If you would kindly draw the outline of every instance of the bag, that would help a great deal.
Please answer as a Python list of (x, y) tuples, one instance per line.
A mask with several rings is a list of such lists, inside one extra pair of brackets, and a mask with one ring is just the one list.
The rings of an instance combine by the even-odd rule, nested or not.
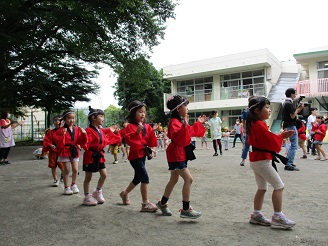
[(196, 159), (196, 157), (193, 151), (194, 151), (195, 147), (195, 146), (191, 144), (185, 147), (186, 156), (187, 160), (193, 161), (192, 160)]
[(146, 146), (144, 146), (146, 153), (147, 159), (150, 160), (153, 158), (152, 152), (151, 148), (150, 148)]

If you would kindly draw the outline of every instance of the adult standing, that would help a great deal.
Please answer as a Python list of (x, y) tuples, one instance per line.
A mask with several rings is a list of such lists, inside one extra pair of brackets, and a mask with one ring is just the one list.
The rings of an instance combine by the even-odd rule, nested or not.
[(240, 120), (238, 119), (237, 118), (236, 123), (232, 131), (234, 132), (234, 137), (233, 144), (232, 148), (235, 148), (236, 138), (237, 140), (238, 136), (242, 144), (244, 144), (244, 141), (242, 137), (242, 131), (243, 131), (241, 123), (240, 125)]
[(316, 133), (312, 132), (312, 128), (315, 122), (316, 122), (316, 118), (318, 114), (317, 108), (316, 107), (312, 107), (310, 108), (311, 114), (312, 115), (308, 116), (307, 123), (307, 128), (308, 132), (310, 135), (310, 139), (308, 139), (308, 149), (311, 149), (311, 155), (316, 155), (316, 151), (315, 146), (313, 143), (314, 134)]
[(222, 123), (226, 120), (226, 117), (223, 117), (222, 120), (218, 116), (218, 112), (217, 110), (213, 110), (211, 113), (210, 118), (207, 123), (210, 127), (212, 142), (213, 142), (213, 146), (215, 153), (214, 152), (213, 156), (218, 156), (217, 149), (217, 145), (219, 145), (220, 156), (221, 154), (222, 156), (222, 145), (221, 141), (222, 135), (221, 127)]
[(9, 119), (10, 115), (7, 111), (3, 111), (1, 114), (1, 124), (0, 145), (0, 165), (11, 164), (7, 159), (11, 148), (13, 146), (15, 146), (12, 130), (18, 126), (23, 124), (23, 121), (17, 123), (13, 122)]
[(293, 102), (296, 97), (296, 92), (294, 88), (288, 88), (285, 92), (286, 98), (284, 104), (283, 102), (282, 111), (283, 125), (283, 129), (288, 130), (294, 130), (294, 134), (293, 135), (289, 137), (291, 146), (290, 147), (287, 155), (288, 161), (285, 167), (285, 170), (290, 171), (299, 171), (300, 169), (296, 167), (294, 163), (297, 147), (298, 149), (298, 136), (297, 129), (295, 125), (298, 113), (304, 108), (304, 104), (302, 104), (298, 105), (296, 109), (293, 103)]

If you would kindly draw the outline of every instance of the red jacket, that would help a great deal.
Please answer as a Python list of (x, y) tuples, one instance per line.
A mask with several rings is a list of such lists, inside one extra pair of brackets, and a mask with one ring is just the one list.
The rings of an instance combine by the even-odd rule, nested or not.
[(126, 127), (125, 134), (125, 139), (126, 143), (130, 146), (130, 150), (128, 158), (128, 160), (132, 160), (144, 157), (146, 156), (146, 152), (144, 146), (152, 147), (156, 147), (157, 145), (157, 139), (155, 134), (152, 129), (152, 127), (148, 124), (143, 124), (144, 128), (145, 126), (146, 133), (144, 137), (141, 130), (139, 134), (137, 132), (137, 125), (132, 123)]
[(125, 137), (126, 127), (121, 129), (120, 128), (119, 133), (121, 137), (121, 141), (125, 142), (123, 141), (125, 141)]
[(56, 132), (54, 135), (55, 142), (58, 149), (58, 156), (63, 157), (72, 157), (72, 151), (75, 151), (77, 155), (75, 158), (78, 158), (80, 155), (80, 151), (77, 145), (84, 146), (87, 142), (87, 134), (82, 134), (77, 126), (73, 126), (74, 132), (74, 140), (73, 142), (70, 134), (68, 130), (66, 132), (64, 136), (63, 135), (63, 131), (65, 127), (60, 127)]
[[(312, 131), (315, 132), (314, 136), (314, 140), (321, 141), (325, 138), (326, 134), (327, 128), (326, 124), (323, 123), (320, 125), (317, 124), (313, 126)], [(321, 133), (317, 132), (320, 131), (321, 131)]]
[[(272, 151), (279, 153), (281, 148), (283, 139), (281, 135), (277, 135), (269, 131), (266, 123), (262, 121), (258, 120), (258, 121), (252, 123), (250, 132), (248, 135), (248, 144), (257, 148)], [(249, 153), (249, 160), (252, 162), (264, 160), (272, 160), (272, 156), (271, 153), (253, 151)]]
[(83, 164), (85, 165), (89, 165), (94, 163), (97, 153), (99, 156), (98, 163), (105, 163), (105, 157), (104, 159), (103, 149), (108, 145), (119, 143), (121, 138), (118, 134), (114, 134), (110, 129), (111, 128), (99, 128), (102, 138), (101, 142), (99, 132), (94, 128), (88, 127), (85, 129), (87, 133), (87, 138), (88, 140), (86, 144), (82, 145), (82, 147), (85, 151), (83, 155)]
[(304, 123), (302, 121), (302, 126), (297, 130), (298, 132), (298, 138), (302, 140), (306, 140), (306, 127)]
[(43, 145), (42, 152), (58, 152), (58, 150), (57, 148), (53, 149), (49, 146), (54, 145), (56, 145), (55, 140), (55, 135), (59, 129), (60, 128), (55, 128), (51, 130), (45, 135), (43, 142)]
[(186, 161), (185, 147), (189, 145), (191, 141), (191, 137), (200, 137), (204, 136), (206, 129), (200, 122), (196, 121), (192, 126), (188, 125), (185, 127), (183, 123), (179, 120), (175, 118), (172, 118), (169, 123), (168, 132), (168, 138), (170, 138), (171, 142), (168, 147), (166, 151), (167, 159), (168, 162), (181, 162)]

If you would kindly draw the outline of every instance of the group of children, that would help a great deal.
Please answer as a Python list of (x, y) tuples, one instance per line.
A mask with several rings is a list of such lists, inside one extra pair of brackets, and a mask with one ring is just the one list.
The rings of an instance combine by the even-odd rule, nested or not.
[[(167, 102), (167, 107), (170, 111), (171, 116), (168, 126), (167, 136), (171, 141), (166, 150), (168, 165), (171, 175), (169, 180), (165, 187), (162, 199), (155, 204), (149, 201), (148, 194), (149, 177), (146, 168), (146, 158), (152, 158), (151, 148), (158, 146), (157, 138), (155, 133), (158, 129), (158, 123), (151, 126), (145, 122), (147, 106), (139, 101), (134, 101), (128, 105), (129, 113), (127, 117), (128, 123), (124, 133), (124, 139), (130, 147), (128, 158), (134, 171), (134, 177), (124, 190), (119, 194), (124, 205), (130, 205), (129, 193), (139, 184), (142, 200), (141, 212), (154, 212), (159, 209), (163, 215), (168, 216), (173, 215), (167, 203), (180, 176), (185, 181), (182, 190), (182, 207), (179, 217), (196, 219), (203, 214), (194, 210), (190, 205), (190, 194), (193, 178), (188, 168), (188, 160), (191, 160), (188, 151), (192, 136), (203, 137), (207, 129), (203, 126), (206, 121), (206, 116), (200, 116), (192, 126), (189, 125), (188, 107), (188, 100), (182, 96), (176, 95), (169, 98)], [(62, 169), (65, 189), (63, 194), (70, 195), (79, 192), (76, 182), (80, 152), (79, 146), (84, 149), (83, 162), (83, 169), (85, 176), (83, 187), (85, 195), (82, 204), (89, 205), (101, 204), (105, 202), (102, 190), (107, 175), (103, 148), (107, 145), (120, 141), (119, 135), (114, 133), (117, 129), (113, 128), (103, 128), (104, 112), (98, 109), (90, 109), (88, 117), (90, 124), (86, 129), (75, 126), (75, 113), (71, 111), (64, 112), (62, 116), (54, 119), (55, 128), (46, 135), (43, 148), (49, 151), (49, 165), (52, 169), (54, 179), (58, 180), (55, 171), (55, 165)], [(254, 211), (251, 215), (249, 222), (253, 224), (286, 228), (292, 228), (296, 223), (288, 219), (282, 212), (282, 194), (284, 185), (271, 162), (276, 153), (280, 151), (283, 139), (292, 135), (294, 131), (284, 131), (277, 135), (269, 131), (265, 122), (271, 113), (269, 101), (263, 97), (255, 97), (249, 101), (249, 112), (247, 116), (246, 129), (249, 143), (252, 147), (250, 154), (250, 166), (253, 170), (258, 188), (254, 198)], [(275, 188), (272, 195), (272, 200), (274, 211), (271, 220), (266, 218), (261, 211), (268, 182)], [(94, 172), (99, 172), (100, 176), (96, 188), (90, 193), (90, 182)], [(67, 178), (72, 166), (72, 181), (70, 186)], [(64, 125), (60, 127), (60, 120), (64, 120)], [(50, 156), (58, 155), (57, 159)]]

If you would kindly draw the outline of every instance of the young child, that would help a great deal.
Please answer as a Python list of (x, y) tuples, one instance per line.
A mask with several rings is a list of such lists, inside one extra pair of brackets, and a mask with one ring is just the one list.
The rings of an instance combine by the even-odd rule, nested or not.
[[(129, 123), (125, 121), (125, 122), (122, 123), (122, 127), (119, 131), (119, 133), (121, 137), (121, 145), (122, 155), (122, 159), (126, 161), (127, 159), (128, 161), (129, 150), (130, 152), (130, 147), (126, 142), (125, 138), (125, 134), (126, 128), (128, 124)], [(126, 159), (125, 157), (126, 155)]]
[(120, 130), (118, 126), (119, 125), (113, 125), (112, 128), (116, 130), (113, 131), (115, 132), (113, 133), (119, 137), (119, 139), (115, 144), (115, 142), (111, 144), (110, 143), (109, 150), (110, 148), (110, 153), (113, 155), (114, 159), (113, 164), (118, 164), (118, 153), (119, 147), (121, 143), (121, 139)]
[(223, 139), (224, 144), (226, 152), (228, 149), (229, 151), (229, 144), (230, 136), (230, 132), (228, 127), (224, 127), (224, 132), (222, 133)]
[[(105, 164), (104, 149), (107, 145), (119, 142), (121, 140), (119, 135), (112, 133), (116, 128), (102, 128), (104, 121), (104, 111), (97, 109), (90, 108), (89, 111), (88, 118), (90, 125), (85, 129), (87, 136), (88, 140), (86, 144), (82, 146), (85, 151), (83, 157), (83, 171), (85, 171), (85, 177), (83, 186), (85, 196), (83, 200), (83, 204), (89, 206), (93, 206), (99, 204), (103, 204), (105, 201), (104, 197), (102, 193), (102, 188), (106, 179), (107, 175)], [(93, 173), (97, 173), (95, 172), (99, 172), (100, 176), (98, 180), (97, 186), (91, 195), (89, 192), (89, 188)]]
[(188, 110), (187, 106), (189, 102), (185, 97), (176, 95), (169, 98), (167, 104), (167, 108), (170, 109), (171, 117), (168, 128), (168, 137), (172, 140), (166, 151), (167, 158), (169, 169), (171, 173), (170, 179), (166, 186), (162, 199), (156, 204), (161, 211), (163, 215), (168, 216), (172, 215), (167, 203), (172, 192), (179, 179), (180, 175), (183, 179), (184, 183), (182, 190), (182, 203), (183, 207), (180, 211), (180, 218), (188, 218), (195, 219), (201, 216), (203, 214), (194, 210), (190, 205), (190, 191), (193, 180), (192, 176), (187, 166), (187, 160), (185, 147), (190, 145), (191, 136), (195, 136), (202, 137), (207, 129), (203, 125), (206, 119), (206, 116), (200, 116), (197, 121), (191, 126), (188, 124), (189, 120)]
[(55, 139), (55, 135), (59, 128), (60, 128), (61, 120), (60, 116), (56, 116), (54, 117), (53, 118), (53, 124), (55, 128), (46, 132), (46, 134), (44, 138), (42, 151), (43, 153), (48, 152), (48, 167), (51, 168), (51, 172), (54, 180), (53, 185), (54, 187), (58, 187), (60, 183), (60, 182), (57, 175), (57, 166), (61, 171), (61, 183), (63, 180), (63, 174), (64, 166), (62, 162), (57, 161), (58, 157), (58, 150), (56, 146)]
[(169, 139), (167, 133), (167, 127), (163, 127), (163, 132), (164, 146), (165, 152), (169, 144)]
[(207, 132), (206, 130), (204, 134), (202, 138), (201, 136), (201, 148), (200, 149), (202, 150), (205, 143), (205, 145), (207, 150), (209, 150), (207, 142), (207, 138), (206, 134), (207, 136)]
[(239, 119), (237, 119), (236, 122), (235, 126), (234, 124), (234, 129), (231, 131), (234, 132), (234, 137), (233, 144), (232, 148), (235, 148), (235, 144), (238, 137), (239, 137), (240, 140), (243, 145), (244, 143), (244, 141), (242, 135), (243, 131), (242, 126)]
[[(249, 223), (267, 226), (278, 227), (286, 229), (293, 227), (296, 223), (288, 219), (282, 212), (282, 197), (284, 185), (278, 173), (270, 162), (275, 154), (280, 151), (283, 139), (288, 137), (295, 133), (293, 130), (283, 131), (279, 136), (269, 131), (265, 120), (267, 120), (271, 113), (269, 100), (264, 97), (258, 97), (250, 100), (249, 105), (249, 111), (246, 122), (246, 132), (248, 135), (248, 142), (252, 147), (252, 151), (249, 155), (250, 165), (254, 172), (256, 181), (258, 188), (254, 198), (254, 211), (250, 217)], [(273, 187), (272, 200), (274, 211), (271, 221), (269, 219), (265, 218), (261, 211), (265, 194), (269, 182)]]
[[(64, 195), (70, 195), (78, 193), (80, 192), (76, 184), (76, 181), (78, 173), (78, 165), (80, 153), (80, 149), (79, 145), (84, 146), (87, 142), (87, 138), (86, 131), (82, 128), (74, 125), (75, 119), (75, 112), (68, 110), (63, 113), (62, 117), (62, 121), (64, 121), (64, 126), (60, 127), (56, 132), (55, 137), (55, 143), (58, 150), (58, 162), (63, 162), (64, 168)], [(72, 182), (70, 187), (68, 184), (68, 178), (70, 171), (70, 162), (72, 167)]]
[(135, 172), (133, 180), (130, 183), (125, 190), (124, 190), (119, 194), (122, 199), (124, 205), (129, 205), (130, 201), (128, 195), (140, 182), (141, 184), (140, 188), (142, 199), (142, 205), (141, 212), (154, 212), (158, 209), (154, 204), (149, 201), (148, 196), (148, 189), (149, 179), (145, 164), (146, 157), (149, 147), (157, 147), (157, 139), (154, 131), (156, 131), (158, 126), (156, 123), (153, 128), (148, 124), (145, 123), (146, 115), (146, 105), (138, 100), (135, 100), (128, 105), (129, 115), (128, 113), (127, 119), (129, 123), (126, 129), (125, 135), (125, 139), (127, 143), (130, 147), (130, 151), (128, 159)]
[(306, 128), (305, 121), (303, 121), (303, 116), (301, 115), (299, 115), (297, 120), (296, 121), (296, 126), (298, 134), (298, 144), (301, 149), (302, 149), (303, 155), (301, 158), (302, 159), (307, 159), (306, 150), (306, 138), (307, 140), (306, 133)]
[[(316, 118), (317, 124), (314, 124), (313, 129), (312, 127), (312, 132), (314, 132), (314, 138), (313, 144), (315, 144), (315, 147), (317, 151), (318, 157), (314, 159), (316, 160), (320, 160), (324, 161), (328, 160), (328, 159), (325, 152), (322, 147), (322, 142), (326, 135), (327, 127), (325, 123), (324, 122), (324, 117), (322, 116), (317, 116)], [(321, 154), (323, 157), (323, 159), (321, 159)]]

